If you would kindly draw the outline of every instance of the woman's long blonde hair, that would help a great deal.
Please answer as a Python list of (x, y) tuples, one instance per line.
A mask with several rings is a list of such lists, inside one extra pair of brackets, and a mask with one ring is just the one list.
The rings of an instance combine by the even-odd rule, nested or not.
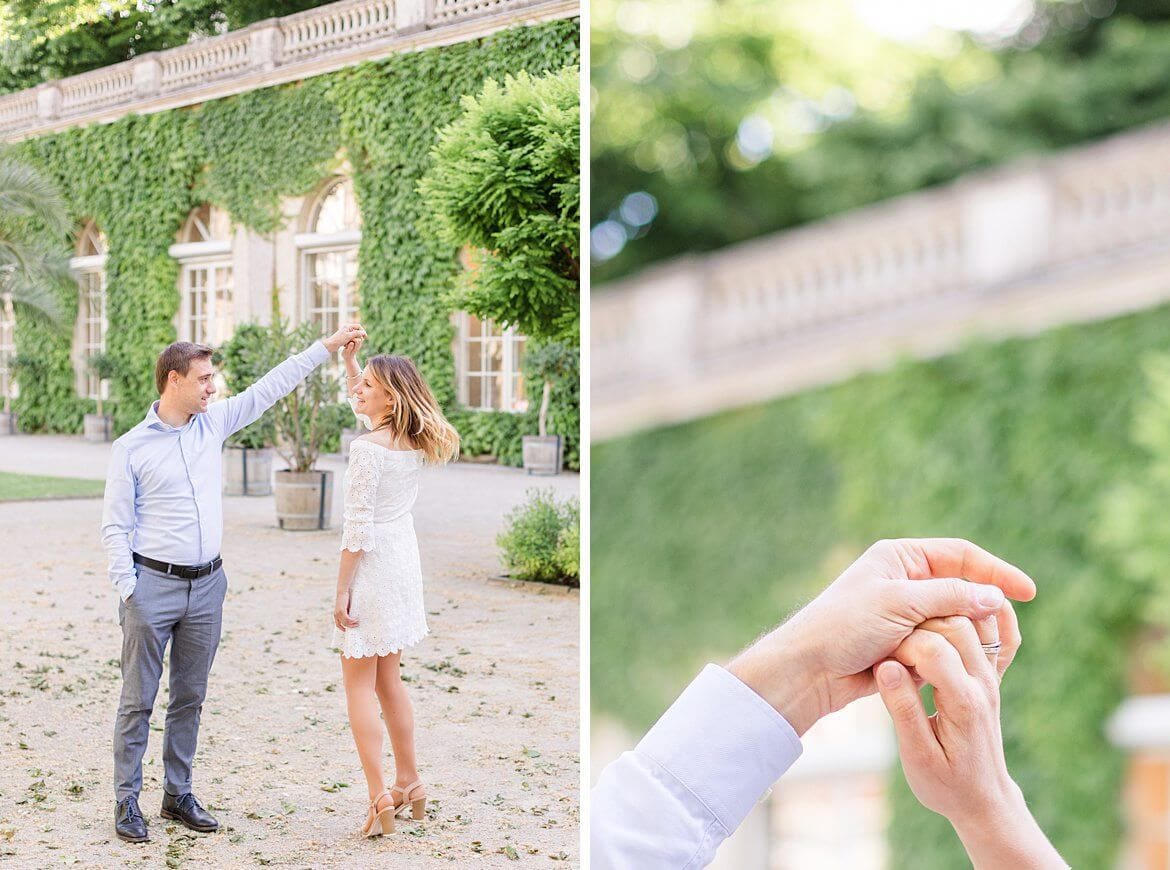
[(423, 451), (427, 464), (440, 464), (451, 460), (459, 453), (460, 435), (444, 416), (433, 393), (410, 357), (385, 354), (370, 357), (366, 362), (367, 374), (393, 397), (393, 406), (380, 421), (374, 421), (377, 427), (385, 426), (397, 435), (409, 437), (416, 447)]

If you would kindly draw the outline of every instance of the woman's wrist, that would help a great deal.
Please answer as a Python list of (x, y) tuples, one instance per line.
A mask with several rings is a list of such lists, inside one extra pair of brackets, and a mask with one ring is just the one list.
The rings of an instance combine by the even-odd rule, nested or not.
[(965, 812), (950, 819), (971, 860), (975, 870), (1053, 870), (1069, 866), (1060, 857), (1034, 819), (1018, 786), (1009, 777), (1000, 797), (989, 802), (985, 808), (972, 812)]

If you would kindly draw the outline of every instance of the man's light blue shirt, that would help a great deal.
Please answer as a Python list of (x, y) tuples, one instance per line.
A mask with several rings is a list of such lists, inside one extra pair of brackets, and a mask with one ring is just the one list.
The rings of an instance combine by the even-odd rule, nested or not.
[(205, 564), (220, 555), (223, 528), (221, 447), (228, 436), (254, 422), (279, 399), (291, 392), (304, 377), (331, 356), (320, 340), (301, 353), (291, 356), (239, 395), (211, 404), (206, 412), (195, 414), (183, 427), (171, 427), (157, 416), (157, 402), (153, 403), (144, 420), (113, 443), (108, 470), (101, 529), (109, 564), (109, 576), (124, 601), (131, 595), (138, 580), (131, 552), (164, 562), (183, 565)]
[(712, 861), (719, 846), (741, 824), (756, 803), (802, 753), (801, 741), (789, 723), (760, 696), (728, 671), (709, 663), (632, 751), (626, 752), (605, 768), (592, 792), (590, 827), (590, 866), (598, 870), (700, 870)]

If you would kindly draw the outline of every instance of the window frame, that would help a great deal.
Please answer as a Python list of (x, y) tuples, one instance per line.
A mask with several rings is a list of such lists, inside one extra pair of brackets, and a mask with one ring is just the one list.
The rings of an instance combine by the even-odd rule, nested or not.
[[(471, 313), (464, 311), (453, 312), (455, 320), (455, 346), (456, 394), (458, 402), (470, 411), (501, 411), (517, 414), (525, 413), (530, 406), (522, 365), (523, 352), (529, 338), (518, 332), (515, 327), (501, 328), (489, 319), (474, 318), (491, 331), (489, 336), (470, 334)], [(500, 393), (500, 407), (482, 404), (485, 393), (481, 387), (481, 405), (470, 404), (472, 378), (477, 378), (486, 384), (496, 377), (502, 377), (503, 383)], [(485, 366), (489, 338), (497, 338), (502, 341), (501, 356), (501, 368), (496, 372)], [(473, 369), (467, 366), (469, 345), (480, 344), (479, 368)], [(492, 394), (488, 389), (489, 403)]]
[[(109, 326), (108, 313), (108, 287), (106, 267), (108, 256), (108, 240), (94, 221), (88, 221), (78, 235), (77, 251), (92, 249), (98, 253), (78, 254), (69, 259), (69, 269), (78, 287), (78, 311), (74, 329), (75, 390), (80, 397), (91, 400), (108, 399), (109, 386), (90, 371), (86, 361), (92, 353), (106, 353)], [(89, 328), (95, 321), (98, 325), (98, 340), (96, 344), (89, 341), (91, 334)], [(91, 304), (96, 296), (100, 312), (97, 317), (92, 316)], [(91, 278), (97, 275), (97, 292), (93, 293)]]
[[(225, 239), (206, 239), (199, 241), (181, 241), (170, 246), (168, 252), (180, 265), (179, 285), (180, 301), (179, 339), (217, 347), (230, 339), (235, 329), (236, 287), (230, 223), (229, 219), (229, 237)], [(218, 211), (215, 206), (205, 204), (196, 207), (189, 213), (180, 233), (181, 238), (188, 239), (196, 235), (207, 237)], [(205, 271), (210, 279), (203, 289), (208, 305), (199, 318), (202, 323), (202, 335), (196, 324), (193, 276), (196, 271)], [(218, 272), (221, 268), (227, 270), (227, 306), (230, 313), (225, 334), (220, 335), (218, 311), (219, 299)], [(199, 217), (204, 208), (209, 213), (206, 223)], [(195, 226), (196, 221), (202, 228)]]

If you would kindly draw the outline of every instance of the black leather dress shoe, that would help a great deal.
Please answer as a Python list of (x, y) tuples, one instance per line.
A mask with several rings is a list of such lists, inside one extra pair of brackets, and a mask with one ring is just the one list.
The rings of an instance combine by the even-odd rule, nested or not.
[(164, 818), (176, 820), (189, 829), (200, 832), (209, 832), (216, 831), (219, 826), (218, 821), (205, 810), (200, 805), (192, 793), (175, 796), (165, 792), (160, 815)]
[(128, 842), (148, 842), (149, 838), (146, 823), (140, 811), (137, 799), (132, 796), (124, 799), (116, 804), (115, 828), (118, 838)]

